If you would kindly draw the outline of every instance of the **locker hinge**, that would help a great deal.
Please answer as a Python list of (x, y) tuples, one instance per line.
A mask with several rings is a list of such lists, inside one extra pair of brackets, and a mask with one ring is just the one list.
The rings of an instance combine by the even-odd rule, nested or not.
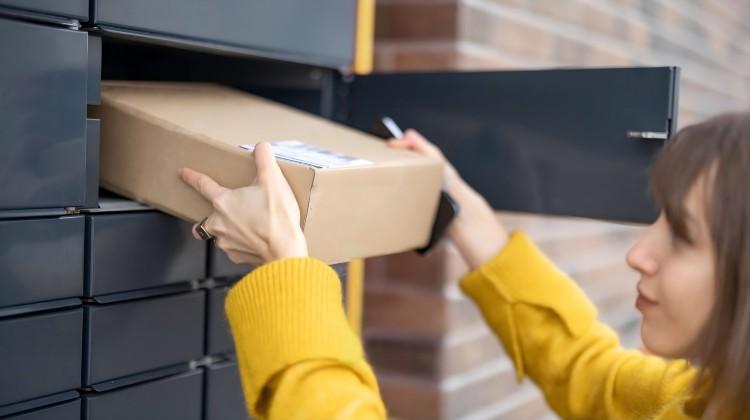
[(215, 356), (207, 356), (190, 362), (190, 368), (195, 369), (201, 367), (208, 366), (219, 362), (224, 361), (224, 358)]
[(351, 84), (354, 80), (356, 76), (349, 74), (340, 74), (333, 86), (334, 93), (332, 110), (333, 112), (332, 119), (337, 122), (345, 124), (349, 118), (350, 110), (349, 97), (351, 93)]
[(221, 284), (215, 279), (213, 278), (208, 278), (204, 280), (197, 280), (194, 288), (197, 290), (198, 289), (211, 289), (216, 287)]

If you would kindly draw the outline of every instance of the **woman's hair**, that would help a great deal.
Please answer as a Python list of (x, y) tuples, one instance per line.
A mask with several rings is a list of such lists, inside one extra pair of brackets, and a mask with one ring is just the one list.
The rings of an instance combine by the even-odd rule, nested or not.
[(750, 187), (750, 113), (735, 113), (721, 115), (681, 130), (667, 144), (653, 166), (651, 178), (651, 187), (657, 206), (662, 209), (675, 235), (689, 241), (686, 217), (685, 198), (695, 182), (706, 182), (705, 208), (716, 264), (715, 302), (709, 319), (693, 345), (691, 357), (698, 361), (700, 368), (695, 389), (710, 389), (708, 410), (722, 418), (750, 418)]

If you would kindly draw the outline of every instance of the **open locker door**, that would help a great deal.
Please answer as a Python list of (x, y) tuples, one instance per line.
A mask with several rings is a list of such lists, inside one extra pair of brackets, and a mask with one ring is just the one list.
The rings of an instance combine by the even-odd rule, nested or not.
[(378, 117), (389, 116), (403, 128), (415, 128), (440, 147), (466, 180), (498, 210), (573, 216), (642, 223), (652, 222), (657, 214), (648, 193), (648, 171), (651, 161), (674, 130), (676, 119), (678, 68), (657, 68), (533, 70), (526, 71), (406, 73), (374, 74), (342, 80), (338, 86), (335, 119), (365, 132)]

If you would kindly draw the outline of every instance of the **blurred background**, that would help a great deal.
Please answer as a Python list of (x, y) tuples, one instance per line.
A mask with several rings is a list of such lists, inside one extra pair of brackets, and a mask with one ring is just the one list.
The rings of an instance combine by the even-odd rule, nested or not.
[[(738, 0), (408, 0), (376, 0), (374, 71), (525, 69), (547, 67), (681, 66), (679, 128), (727, 110), (747, 109), (750, 104), (750, 5)], [(517, 383), (511, 364), (473, 306), (456, 288), (456, 281), (467, 271), (454, 248), (447, 243), (426, 259), (412, 253), (367, 260), (366, 269), (363, 333), (369, 358), (375, 366), (389, 412), (396, 419), (533, 419), (556, 418), (531, 382)], [(618, 331), (625, 346), (639, 347), (639, 315), (634, 307), (636, 276), (625, 264), (625, 253), (638, 237), (640, 227), (586, 220), (501, 213), (497, 216), (511, 229), (524, 229), (559, 266), (576, 279), (599, 309), (600, 318)]]

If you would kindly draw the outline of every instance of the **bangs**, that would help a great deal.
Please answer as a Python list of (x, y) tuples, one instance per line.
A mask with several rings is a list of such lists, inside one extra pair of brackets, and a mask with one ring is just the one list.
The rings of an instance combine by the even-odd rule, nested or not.
[(693, 186), (703, 174), (707, 174), (718, 158), (720, 146), (715, 140), (717, 136), (713, 129), (718, 125), (712, 119), (703, 123), (687, 127), (679, 131), (675, 137), (668, 141), (653, 164), (650, 182), (651, 193), (657, 208), (664, 212), (667, 221), (675, 234), (679, 237), (690, 242), (691, 238), (688, 232), (688, 214), (685, 203), (688, 194)]

